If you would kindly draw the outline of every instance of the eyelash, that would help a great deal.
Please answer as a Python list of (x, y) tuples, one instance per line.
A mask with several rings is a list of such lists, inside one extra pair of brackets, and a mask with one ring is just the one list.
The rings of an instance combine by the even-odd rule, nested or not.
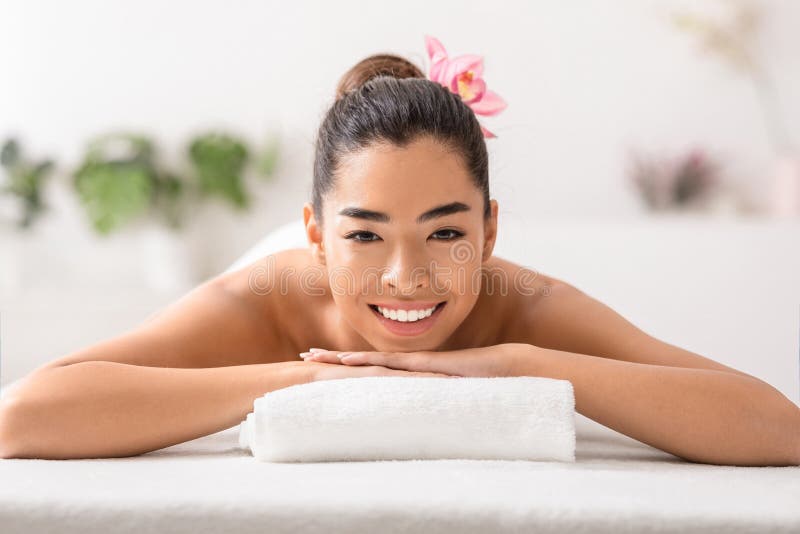
[[(377, 241), (377, 239), (356, 239), (356, 236), (366, 234), (377, 235), (372, 232), (366, 231), (356, 231), (344, 235), (345, 239), (350, 239), (354, 241), (362, 243), (366, 243), (374, 241)], [(462, 232), (452, 229), (443, 229), (435, 232), (431, 235), (437, 234), (441, 232), (450, 232), (452, 236), (447, 238), (437, 239), (443, 241), (448, 241), (452, 240), (457, 239), (464, 236)]]

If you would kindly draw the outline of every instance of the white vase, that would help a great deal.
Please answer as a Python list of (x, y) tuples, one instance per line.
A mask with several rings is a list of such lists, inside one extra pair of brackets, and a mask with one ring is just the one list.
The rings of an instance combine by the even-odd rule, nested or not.
[(5, 295), (22, 293), (48, 279), (51, 273), (48, 268), (52, 265), (51, 254), (51, 249), (46, 241), (46, 232), (43, 226), (45, 221), (36, 221), (32, 228), (23, 229), (10, 225), (0, 225), (0, 292)]
[(194, 286), (197, 282), (191, 244), (188, 236), (180, 231), (171, 229), (153, 222), (142, 225), (139, 232), (141, 249), (142, 253), (140, 257), (142, 273), (145, 282), (149, 287), (158, 291), (168, 292), (185, 291)]
[(783, 155), (777, 160), (769, 199), (769, 209), (771, 214), (784, 217), (793, 216), (800, 216), (800, 155)]
[(24, 276), (24, 267), (26, 255), (24, 250), (25, 242), (20, 232), (11, 226), (4, 225), (0, 227), (0, 292), (4, 295), (21, 291), (23, 288)]

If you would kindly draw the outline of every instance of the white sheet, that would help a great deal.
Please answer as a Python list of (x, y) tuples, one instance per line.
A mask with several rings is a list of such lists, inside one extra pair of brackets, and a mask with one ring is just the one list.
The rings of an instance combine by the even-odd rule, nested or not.
[(150, 529), (178, 533), (230, 532), (234, 533), (331, 532), (593, 532), (647, 531), (652, 532), (800, 532), (800, 467), (731, 467), (689, 463), (617, 433), (576, 413), (576, 462), (433, 460), (309, 463), (305, 464), (261, 463), (238, 447), (238, 427), (137, 457), (117, 459), (53, 461), (0, 459), (0, 530), (5, 534), (42, 531), (89, 534), (119, 532), (140, 534)]

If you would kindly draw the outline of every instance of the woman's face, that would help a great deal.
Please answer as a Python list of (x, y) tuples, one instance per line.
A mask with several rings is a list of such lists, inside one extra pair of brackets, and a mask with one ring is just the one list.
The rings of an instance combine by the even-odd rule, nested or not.
[(304, 216), (312, 250), (326, 267), (333, 298), (343, 319), (378, 351), (435, 350), (445, 342), (472, 310), (480, 292), (481, 266), (491, 255), (497, 228), (497, 202), (491, 199), (491, 219), (483, 219), (483, 194), (474, 184), (460, 157), (429, 138), (419, 138), (403, 149), (389, 144), (376, 145), (348, 156), (341, 161), (333, 188), (323, 201), (324, 227), (321, 234), (309, 202), (304, 207)]

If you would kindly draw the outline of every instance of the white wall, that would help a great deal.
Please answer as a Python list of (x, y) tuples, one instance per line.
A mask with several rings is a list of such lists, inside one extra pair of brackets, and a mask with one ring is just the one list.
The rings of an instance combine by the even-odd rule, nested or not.
[[(249, 183), (259, 200), (251, 213), (237, 216), (217, 204), (203, 206), (185, 238), (195, 250), (195, 282), (221, 270), (260, 237), (280, 223), (297, 218), (310, 191), (314, 135), (340, 75), (359, 59), (376, 52), (395, 52), (425, 65), (424, 33), (438, 36), (452, 54), (483, 53), (488, 84), (510, 102), (507, 111), (484, 122), (500, 137), (489, 141), (493, 192), (504, 216), (537, 219), (635, 220), (646, 215), (624, 174), (626, 149), (633, 147), (678, 151), (700, 143), (722, 157), (731, 177), (760, 192), (768, 185), (772, 162), (752, 87), (715, 61), (699, 56), (691, 39), (675, 31), (666, 18), (672, 7), (702, 3), (633, 0), (476, 2), (435, 2), (414, 0), (398, 3), (344, 0), (336, 2), (192, 1), (59, 1), (4, 0), (0, 14), (0, 136), (19, 134), (27, 150), (37, 156), (54, 156), (62, 168), (74, 168), (89, 137), (122, 127), (150, 132), (164, 145), (167, 158), (176, 161), (188, 136), (206, 127), (224, 127), (259, 142), (272, 130), (283, 134), (285, 153), (279, 175), (273, 183)], [(52, 190), (53, 211), (38, 229), (37, 251), (24, 269), (23, 283), (0, 293), (0, 312), (17, 328), (11, 333), (5, 327), (6, 360), (36, 352), (25, 340), (35, 328), (15, 312), (23, 307), (30, 318), (64, 295), (97, 293), (96, 314), (116, 309), (126, 320), (96, 328), (88, 322), (80, 342), (105, 336), (138, 322), (145, 310), (165, 302), (166, 296), (141, 298), (136, 312), (111, 306), (112, 289), (136, 294), (148, 283), (142, 269), (142, 242), (133, 229), (105, 241), (91, 235), (64, 176), (59, 176)], [(800, 36), (800, 2), (774, 0), (757, 3), (767, 10), (760, 50), (777, 83), (786, 120), (800, 138)], [(54, 357), (79, 342), (56, 333), (47, 355)], [(7, 269), (8, 261), (0, 247), (0, 269)], [(16, 336), (13, 353), (8, 350), (9, 336)], [(717, 2), (702, 2), (712, 10)]]
[[(640, 213), (639, 200), (624, 180), (624, 153), (629, 146), (678, 150), (699, 143), (720, 153), (735, 176), (743, 175), (756, 187), (766, 184), (772, 164), (752, 87), (716, 61), (700, 56), (689, 36), (676, 32), (666, 19), (671, 7), (701, 2), (621, 0), (590, 1), (434, 2), (413, 0), (397, 4), (361, 1), (318, 2), (210, 1), (45, 1), (5, 0), (0, 21), (0, 134), (18, 132), (36, 153), (55, 155), (66, 167), (76, 164), (87, 137), (122, 125), (151, 132), (175, 153), (191, 132), (210, 126), (227, 127), (260, 141), (271, 127), (286, 135), (288, 152), (280, 183), (251, 216), (240, 221), (241, 238), (228, 243), (237, 250), (275, 222), (298, 216), (310, 184), (313, 138), (320, 119), (331, 100), (338, 76), (367, 54), (384, 51), (402, 54), (422, 64), (426, 59), (422, 34), (436, 34), (453, 54), (472, 52), (486, 55), (486, 80), (510, 102), (507, 110), (496, 118), (484, 119), (500, 137), (491, 142), (493, 192), (505, 210), (532, 210), (539, 215), (608, 216)], [(766, 10), (762, 55), (776, 77), (785, 114), (800, 138), (800, 113), (800, 40), (795, 31), (800, 21), (800, 4), (786, 0), (759, 2)]]

